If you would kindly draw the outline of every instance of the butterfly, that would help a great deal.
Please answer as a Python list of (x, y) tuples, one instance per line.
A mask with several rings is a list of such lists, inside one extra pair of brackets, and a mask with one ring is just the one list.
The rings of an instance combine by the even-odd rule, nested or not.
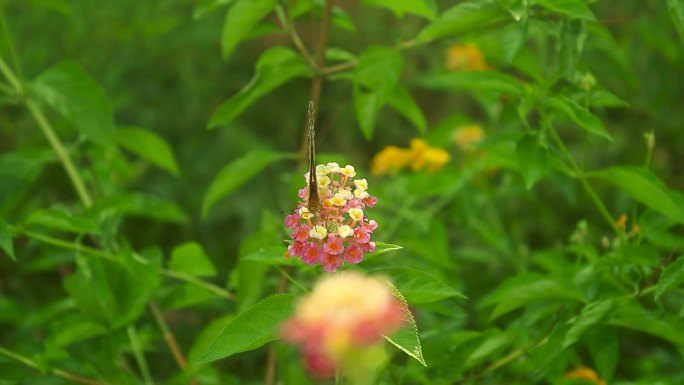
[(314, 102), (310, 100), (308, 107), (308, 131), (309, 153), (309, 175), (308, 179), (309, 183), (309, 194), (307, 202), (308, 210), (313, 214), (317, 213), (320, 203), (320, 199), (318, 193), (315, 154), (315, 128), (314, 124), (315, 116), (315, 111)]

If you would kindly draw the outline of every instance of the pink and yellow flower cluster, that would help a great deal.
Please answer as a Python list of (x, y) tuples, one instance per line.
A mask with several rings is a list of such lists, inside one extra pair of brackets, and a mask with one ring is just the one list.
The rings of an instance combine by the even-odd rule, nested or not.
[(326, 272), (334, 272), (342, 265), (343, 261), (353, 264), (361, 262), (365, 253), (375, 251), (376, 245), (371, 240), (371, 235), (377, 227), (377, 222), (367, 218), (364, 211), (366, 207), (373, 207), (378, 200), (368, 193), (368, 184), (366, 179), (355, 179), (356, 172), (353, 166), (340, 167), (338, 163), (317, 164), (316, 171), (318, 194), (320, 198), (319, 208), (315, 213), (308, 210), (309, 185), (308, 187), (309, 173), (305, 174), (307, 187), (300, 189), (298, 195), (302, 200), (297, 205), (294, 213), (285, 217), (285, 225), (292, 230), (291, 237), (293, 242), (288, 248), (287, 255), (301, 257), (302, 261), (310, 265), (321, 264)]
[(295, 316), (283, 325), (281, 332), (284, 339), (299, 346), (304, 363), (312, 375), (319, 378), (330, 378), (337, 372), (345, 373), (371, 371), (382, 362), (383, 350), (378, 351), (384, 335), (389, 335), (404, 325), (404, 306), (393, 294), (388, 283), (382, 279), (365, 276), (357, 272), (347, 271), (341, 273), (325, 277), (317, 283), (310, 294), (299, 301)]

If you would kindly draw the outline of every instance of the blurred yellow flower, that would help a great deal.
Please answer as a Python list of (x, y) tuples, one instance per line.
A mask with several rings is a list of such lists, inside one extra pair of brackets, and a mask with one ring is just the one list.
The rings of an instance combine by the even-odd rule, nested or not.
[(623, 230), (625, 230), (628, 217), (626, 214), (622, 214), (616, 219), (615, 224), (615, 226), (620, 229)]
[(581, 379), (589, 381), (594, 383), (598, 385), (606, 385), (606, 382), (598, 376), (598, 375), (593, 369), (585, 367), (581, 367), (568, 372), (564, 375), (564, 379)]
[(465, 152), (471, 152), (476, 149), (476, 145), (480, 142), (485, 138), (484, 132), (480, 126), (475, 124), (467, 124), (469, 125), (460, 126), (454, 133), (452, 138), (457, 147), (461, 150)]
[(486, 61), (482, 52), (478, 46), (474, 44), (455, 44), (446, 49), (445, 56), (445, 68), (450, 71), (484, 70), (488, 68)]
[(451, 155), (445, 150), (440, 148), (430, 147), (425, 140), (419, 139), (412, 139), (410, 143), (410, 148), (408, 149), (392, 146), (388, 146), (374, 156), (371, 167), (372, 174), (377, 175), (384, 175), (410, 166), (413, 171), (417, 171), (425, 168), (427, 172), (433, 173), (443, 168), (446, 163), (451, 159)]

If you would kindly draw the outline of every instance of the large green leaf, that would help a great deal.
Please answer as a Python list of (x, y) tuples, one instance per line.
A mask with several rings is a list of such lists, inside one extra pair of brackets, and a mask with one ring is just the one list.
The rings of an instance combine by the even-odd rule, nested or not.
[(196, 276), (213, 276), (217, 273), (216, 269), (211, 261), (204, 251), (201, 245), (195, 242), (187, 242), (174, 248), (169, 265), (170, 269)]
[(668, 7), (671, 18), (680, 37), (680, 38), (684, 44), (684, 0), (667, 0)]
[(591, 303), (585, 306), (577, 317), (569, 321), (571, 325), (564, 338), (563, 343), (563, 348), (569, 347), (579, 340), (583, 333), (589, 328), (603, 320), (606, 315), (615, 307), (615, 300), (610, 299), (600, 301)]
[(440, 37), (447, 36), (461, 35), (483, 27), (491, 25), (508, 17), (502, 8), (500, 8), (496, 1), (485, 0), (462, 2), (443, 12), (433, 21), (420, 32), (417, 39), (422, 42), (426, 42)]
[(417, 325), (405, 299), (401, 293), (395, 286), (388, 282), (394, 294), (401, 302), (404, 315), (403, 319), (406, 325), (401, 329), (390, 336), (384, 336), (389, 342), (402, 351), (422, 364), (422, 365), (427, 367), (427, 364), (424, 359), (420, 339), (418, 332)]
[(394, 110), (403, 115), (417, 127), (420, 133), (425, 133), (427, 123), (424, 115), (421, 109), (412, 96), (408, 89), (399, 84), (388, 96), (387, 102)]
[(84, 234), (99, 234), (100, 230), (96, 221), (91, 218), (80, 216), (76, 216), (64, 207), (57, 206), (47, 209), (40, 209), (31, 213), (25, 220), (25, 225), (38, 225), (47, 227), (53, 229), (75, 233)]
[(431, 20), (435, 15), (435, 10), (433, 6), (431, 6), (430, 2), (423, 0), (363, 0), (364, 3), (386, 8), (395, 13), (399, 17), (403, 17), (404, 13), (409, 13), (425, 17)]
[(213, 205), (220, 200), (238, 188), (272, 163), (279, 160), (295, 156), (295, 155), (283, 153), (275, 153), (262, 150), (254, 150), (233, 161), (222, 169), (216, 175), (203, 199), (202, 211), (202, 215), (206, 216)]
[(465, 296), (435, 277), (419, 270), (406, 268), (394, 267), (389, 268), (382, 268), (375, 271), (389, 276), (408, 303), (424, 303), (438, 301), (446, 298), (453, 297), (466, 298)]
[(12, 260), (16, 261), (16, 257), (14, 253), (14, 249), (13, 244), (12, 235), (7, 224), (0, 218), (0, 247)]
[(635, 303), (630, 303), (616, 308), (605, 322), (609, 324), (624, 327), (654, 335), (669, 341), (681, 347), (684, 346), (684, 333), (681, 331), (684, 330), (684, 322), (669, 315), (658, 314), (657, 310), (648, 310)]
[(541, 300), (557, 299), (558, 300), (572, 300), (584, 303), (585, 299), (578, 287), (565, 279), (544, 277), (534, 274), (526, 274), (513, 277), (503, 282), (494, 292), (490, 294), (481, 302), (481, 306), (495, 306), (490, 318), (494, 319), (502, 315), (533, 302)]
[(117, 143), (130, 151), (167, 171), (173, 175), (180, 175), (180, 170), (172, 150), (168, 143), (160, 136), (154, 132), (143, 128), (133, 127), (128, 127), (124, 128), (118, 128), (115, 132), (115, 136)]
[(103, 89), (77, 64), (71, 61), (65, 61), (57, 64), (40, 74), (33, 83), (31, 88), (34, 93), (57, 111), (78, 130), (90, 139), (101, 144), (108, 144), (114, 130), (114, 120), (109, 100)]
[(593, 174), (613, 184), (636, 200), (642, 203), (648, 207), (679, 221), (684, 223), (684, 215), (679, 207), (673, 199), (667, 186), (654, 174), (646, 168), (633, 166), (617, 166)]
[(397, 86), (404, 64), (403, 60), (397, 51), (386, 47), (373, 46), (365, 49), (361, 54), (353, 76), (354, 84), (354, 105), (357, 119), (365, 139), (372, 139), (374, 126), (381, 109), (383, 108), (391, 93)]
[(249, 83), (237, 94), (224, 102), (212, 116), (209, 125), (209, 129), (233, 119), (260, 98), (291, 79), (298, 77), (309, 76), (311, 72), (305, 61), (296, 52), (284, 47), (273, 47), (263, 53), (257, 62), (255, 69), (256, 73)]
[(466, 89), (470, 90), (496, 92), (518, 96), (523, 95), (524, 89), (521, 82), (513, 76), (497, 71), (463, 71), (459, 72), (431, 74), (419, 78), (419, 84), (430, 89), (446, 90), (459, 89)]
[(569, 16), (575, 18), (583, 19), (592, 21), (596, 20), (594, 15), (590, 8), (586, 4), (585, 0), (532, 0), (536, 3), (551, 11)]
[(64, 281), (65, 290), (77, 303), (82, 312), (95, 321), (113, 328), (118, 328), (129, 324), (138, 318), (144, 311), (147, 303), (160, 283), (159, 267), (160, 259), (160, 254), (156, 254), (149, 258), (123, 251), (114, 261), (77, 255), (77, 269), (75, 273), (68, 276)]
[(527, 190), (531, 189), (537, 181), (547, 174), (550, 168), (550, 164), (547, 150), (541, 145), (538, 136), (526, 135), (517, 142), (516, 151), (519, 165), (524, 178)]
[(275, 294), (264, 299), (230, 321), (206, 348), (196, 363), (205, 363), (228, 357), (234, 354), (255, 349), (277, 338), (280, 325), (293, 313), (295, 297), (290, 294)]
[(279, 266), (283, 265), (296, 266), (301, 266), (304, 264), (296, 257), (285, 258), (285, 254), (288, 248), (281, 246), (273, 246), (271, 247), (261, 248), (253, 252), (248, 254), (241, 258), (241, 261), (250, 261), (257, 262), (268, 265), (274, 265)]
[(619, 341), (615, 326), (600, 325), (592, 328), (587, 332), (585, 340), (589, 349), (589, 352), (596, 367), (601, 377), (605, 380), (610, 381), (613, 376), (618, 363), (619, 355)]
[(249, 36), (250, 33), (258, 22), (265, 16), (273, 10), (277, 3), (277, 0), (237, 0), (233, 6), (228, 10), (223, 27), (221, 42), (222, 54), (224, 58), (228, 57), (239, 43)]
[(551, 108), (563, 114), (582, 128), (589, 133), (606, 139), (612, 142), (612, 138), (604, 126), (601, 120), (584, 107), (573, 101), (567, 98), (552, 97), (547, 101), (547, 105)]
[(684, 282), (684, 256), (680, 256), (679, 258), (665, 268), (657, 284), (656, 289), (655, 298), (658, 299), (665, 293), (675, 288)]

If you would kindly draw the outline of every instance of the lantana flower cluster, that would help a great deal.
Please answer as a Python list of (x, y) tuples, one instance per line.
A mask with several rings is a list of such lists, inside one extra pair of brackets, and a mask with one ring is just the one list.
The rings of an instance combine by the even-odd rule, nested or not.
[(338, 371), (347, 376), (367, 376), (381, 366), (385, 357), (381, 342), (384, 335), (390, 335), (404, 325), (404, 309), (402, 302), (392, 293), (389, 283), (381, 278), (369, 277), (354, 271), (346, 271), (341, 273), (327, 276), (318, 282), (311, 293), (299, 300), (295, 315), (282, 326), (281, 333), (284, 340), (299, 346), (305, 366), (313, 376), (320, 378), (330, 378)]
[[(298, 195), (302, 200), (297, 205), (294, 213), (285, 217), (285, 225), (292, 230), (291, 236), (293, 243), (288, 247), (287, 256), (301, 257), (302, 261), (310, 265), (321, 264), (326, 272), (335, 272), (345, 261), (355, 265), (362, 261), (365, 253), (375, 251), (376, 245), (371, 239), (372, 234), (378, 225), (376, 221), (368, 219), (364, 209), (373, 207), (378, 199), (368, 193), (368, 184), (366, 179), (355, 179), (356, 171), (352, 165), (341, 167), (335, 162), (316, 165), (317, 187), (308, 186), (309, 172), (305, 174), (307, 187), (300, 189)], [(317, 188), (320, 201), (316, 212), (312, 212), (308, 209), (309, 188)]]

